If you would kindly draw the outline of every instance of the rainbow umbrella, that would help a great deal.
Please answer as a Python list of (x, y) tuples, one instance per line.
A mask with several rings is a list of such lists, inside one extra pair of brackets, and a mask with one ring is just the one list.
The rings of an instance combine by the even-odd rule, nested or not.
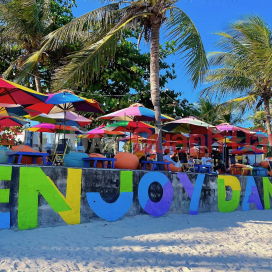
[[(73, 92), (64, 91), (60, 91), (60, 92), (53, 94), (48, 95), (48, 99), (45, 102), (45, 104), (36, 104), (26, 108), (29, 110), (33, 110), (48, 114), (64, 112), (64, 126), (65, 128), (66, 122), (66, 115), (68, 111), (82, 111), (98, 113), (104, 113), (101, 109), (98, 102), (94, 100), (90, 99), (86, 99), (78, 96), (72, 93)], [(65, 138), (65, 132), (66, 130), (64, 129), (64, 140)]]
[(28, 105), (45, 102), (48, 98), (48, 96), (44, 94), (37, 92), (25, 87), (15, 83), (9, 81), (2, 78), (0, 78), (0, 99), (1, 103), (12, 104)]
[[(65, 116), (64, 117), (64, 112), (60, 112), (62, 113), (50, 114), (40, 114), (34, 117), (30, 118), (31, 121), (37, 121), (41, 123), (45, 123), (56, 124), (58, 125), (63, 124)], [(74, 126), (79, 127), (79, 126), (83, 127), (88, 125), (92, 122), (91, 120), (84, 117), (73, 112), (67, 112), (66, 115), (66, 125), (70, 126)]]
[(255, 154), (253, 155), (260, 154), (264, 154), (263, 150), (259, 149), (256, 148), (252, 146), (246, 146), (248, 145), (244, 146), (243, 146), (233, 151), (232, 150), (232, 154), (242, 155), (243, 154)]
[(92, 99), (86, 99), (78, 96), (70, 92), (63, 91), (58, 93), (48, 95), (48, 97), (45, 103), (41, 103), (30, 106), (25, 109), (28, 110), (33, 110), (42, 113), (48, 114), (52, 114), (71, 111), (81, 111), (99, 113), (104, 113), (102, 109), (100, 107), (98, 102)]
[[(240, 131), (246, 134), (250, 134), (250, 131), (246, 129), (236, 126), (234, 126), (228, 123), (223, 123), (215, 127), (222, 132), (219, 133), (222, 134), (224, 136), (225, 142), (225, 147), (226, 145), (226, 141), (228, 135), (229, 137), (230, 133), (230, 132), (236, 131), (238, 132)], [(227, 167), (226, 152), (224, 148), (223, 151), (223, 161), (225, 164), (226, 169)]]
[(0, 127), (5, 127), (18, 126), (22, 126), (26, 124), (27, 122), (24, 120), (20, 118), (16, 117), (12, 116), (14, 117), (6, 116), (0, 116)]
[(82, 132), (75, 128), (71, 126), (62, 126), (53, 124), (45, 123), (41, 123), (43, 124), (39, 124), (26, 129), (27, 130), (33, 132), (38, 132), (55, 133), (63, 133), (65, 130), (66, 134), (82, 134)]
[(105, 130), (106, 129), (110, 131), (122, 131), (133, 130), (137, 128), (145, 128), (150, 129), (153, 131), (155, 131), (155, 127), (142, 122), (126, 121), (119, 121), (105, 126)]
[(220, 132), (216, 127), (212, 125), (198, 119), (194, 117), (190, 116), (191, 117), (179, 119), (165, 124), (163, 128), (164, 130), (169, 131), (186, 133), (193, 134), (207, 134), (208, 130), (215, 134)]
[(28, 115), (28, 112), (25, 111), (21, 105), (13, 104), (15, 105), (11, 104), (0, 103), (0, 116), (15, 116), (15, 117)]
[(104, 125), (102, 125), (92, 130), (88, 131), (86, 135), (82, 135), (82, 138), (101, 138), (105, 135), (103, 134), (112, 135), (122, 135), (123, 137), (124, 133), (117, 131), (112, 131), (106, 130)]
[[(119, 120), (126, 120), (138, 122), (141, 121), (154, 121), (155, 119), (155, 112), (152, 110), (148, 109), (144, 107), (136, 106), (133, 106), (126, 108), (103, 116), (98, 118), (100, 119), (111, 120), (121, 121)], [(163, 121), (174, 120), (171, 117), (161, 114), (161, 120)]]

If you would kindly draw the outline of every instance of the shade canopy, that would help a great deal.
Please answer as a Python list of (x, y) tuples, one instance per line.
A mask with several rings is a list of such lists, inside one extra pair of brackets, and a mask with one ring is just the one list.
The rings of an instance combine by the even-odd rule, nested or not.
[[(155, 112), (152, 110), (148, 109), (144, 107), (135, 106), (131, 106), (131, 107), (126, 108), (100, 117), (100, 119), (111, 120), (124, 120), (143, 121), (154, 121), (155, 119)], [(166, 121), (173, 120), (171, 117), (161, 114), (161, 119), (162, 121)]]
[(64, 133), (64, 131), (65, 131), (66, 134), (82, 134), (82, 132), (75, 128), (70, 126), (65, 126), (65, 130), (64, 129), (64, 126), (52, 124), (47, 123), (43, 123), (31, 127), (25, 130), (27, 130), (33, 132), (39, 132), (56, 133)]
[(244, 128), (238, 127), (239, 126), (234, 126), (230, 124), (226, 123), (223, 123), (215, 127), (222, 132), (221, 133), (221, 134), (226, 135), (227, 135), (227, 133), (235, 131), (240, 131), (246, 134), (250, 134), (250, 131)]
[[(35, 121), (59, 125), (64, 123), (65, 116), (64, 112), (60, 112), (62, 113), (50, 114), (40, 114), (34, 117), (30, 118), (31, 121)], [(66, 125), (71, 126), (75, 126), (79, 127), (79, 126), (83, 127), (88, 125), (92, 122), (91, 120), (84, 117), (73, 112), (67, 112), (66, 115)]]
[(190, 117), (177, 120), (167, 123), (163, 127), (164, 130), (184, 133), (195, 134), (207, 134), (209, 130), (212, 134), (220, 133), (220, 131), (214, 126), (198, 119), (194, 117), (190, 116)]
[(255, 148), (257, 147), (249, 146), (243, 146), (233, 151), (232, 152), (233, 156), (235, 153), (236, 155), (249, 154), (264, 154), (263, 150), (259, 149)]
[(11, 104), (0, 103), (0, 116), (13, 116), (17, 117), (21, 116), (28, 115), (28, 112), (25, 111), (21, 105), (13, 104), (15, 105)]
[(14, 104), (27, 105), (31, 105), (37, 103), (41, 103), (45, 102), (48, 98), (48, 96), (44, 94), (37, 92), (25, 87), (2, 78), (0, 78), (0, 99), (1, 103)]
[(83, 134), (82, 138), (100, 138), (104, 137), (105, 133), (107, 135), (123, 135), (121, 136), (125, 135), (121, 132), (117, 131), (112, 131), (106, 130), (104, 125), (102, 125), (94, 129), (89, 131), (84, 135)]
[(102, 109), (100, 107), (98, 102), (92, 99), (87, 99), (83, 98), (71, 93), (67, 92), (59, 92), (61, 93), (52, 94), (48, 95), (48, 99), (43, 103), (36, 104), (28, 107), (27, 106), (26, 110), (39, 111), (40, 113), (51, 114), (72, 111), (79, 111), (99, 113), (104, 113)]
[(5, 127), (18, 126), (22, 126), (26, 124), (27, 122), (24, 120), (18, 117), (11, 116), (13, 117), (7, 116), (0, 116), (0, 127), (7, 126)]
[(155, 127), (148, 124), (142, 122), (128, 121), (120, 121), (108, 125), (104, 127), (104, 129), (112, 131), (123, 131), (134, 130), (138, 128), (151, 129), (153, 132), (155, 129)]

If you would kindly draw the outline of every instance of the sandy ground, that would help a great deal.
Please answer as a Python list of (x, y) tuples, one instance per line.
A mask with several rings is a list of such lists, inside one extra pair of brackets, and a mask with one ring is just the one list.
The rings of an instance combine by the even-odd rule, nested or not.
[(264, 211), (235, 212), (227, 214), (217, 213), (208, 213), (195, 216), (185, 215), (167, 215), (156, 219), (146, 215), (123, 219), (112, 223), (101, 220), (79, 225), (37, 229), (25, 231), (0, 230), (0, 272), (9, 271), (187, 271), (272, 271), (272, 210)]

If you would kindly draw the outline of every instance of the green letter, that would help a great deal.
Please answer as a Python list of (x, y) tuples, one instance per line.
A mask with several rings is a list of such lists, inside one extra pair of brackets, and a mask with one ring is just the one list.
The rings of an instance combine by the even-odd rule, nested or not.
[[(240, 199), (240, 194), (241, 188), (239, 180), (236, 177), (232, 176), (227, 176), (219, 175), (217, 180), (218, 188), (218, 208), (220, 212), (231, 212), (235, 210), (238, 207)], [(232, 199), (228, 201), (226, 201), (226, 186), (228, 186), (232, 188)]]
[(42, 195), (55, 212), (60, 212), (72, 210), (66, 202), (63, 196), (52, 181), (45, 175), (41, 168), (31, 167), (21, 167), (20, 172), (19, 190), (18, 205), (18, 226), (20, 230), (28, 229), (32, 228), (36, 228), (38, 224), (38, 197), (39, 193)]
[(264, 201), (264, 205), (265, 209), (270, 209), (270, 194), (272, 197), (272, 186), (268, 178), (267, 177), (263, 177), (263, 185)]

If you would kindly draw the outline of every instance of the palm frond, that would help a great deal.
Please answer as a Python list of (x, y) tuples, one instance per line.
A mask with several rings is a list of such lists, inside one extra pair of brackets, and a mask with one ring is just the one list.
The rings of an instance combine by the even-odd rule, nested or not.
[(254, 82), (247, 74), (246, 71), (228, 68), (220, 68), (218, 69), (210, 70), (206, 73), (205, 82), (210, 85), (201, 91), (201, 95), (213, 95), (223, 98), (227, 96), (231, 93), (240, 95), (248, 92), (255, 89)]
[(166, 24), (167, 37), (175, 41), (177, 46), (175, 52), (184, 60), (186, 72), (190, 76), (195, 88), (199, 81), (203, 79), (204, 72), (207, 70), (208, 66), (206, 55), (202, 41), (200, 35), (192, 21), (186, 13), (182, 10), (178, 8), (171, 9), (170, 16), (166, 19), (165, 26)]
[(42, 54), (48, 50), (54, 51), (65, 44), (71, 44), (77, 42), (83, 42), (88, 40), (88, 43), (95, 43), (113, 27), (117, 24), (120, 19), (122, 14), (126, 12), (125, 8), (118, 11), (119, 4), (111, 4), (106, 6), (102, 7), (85, 14), (73, 20), (69, 23), (46, 36), (43, 41), (42, 46), (40, 50), (32, 54), (26, 61), (24, 65), (18, 78), (18, 82), (22, 82), (20, 81), (37, 66)]
[(125, 18), (111, 30), (108, 34), (98, 41), (94, 43), (93, 42), (89, 42), (86, 47), (77, 53), (70, 56), (69, 59), (69, 63), (58, 71), (55, 76), (54, 81), (53, 88), (56, 90), (62, 88), (68, 84), (74, 84), (76, 85), (80, 83), (89, 82), (94, 76), (99, 74), (100, 70), (108, 64), (108, 61), (115, 57), (116, 46), (120, 37), (123, 29), (130, 23), (134, 20), (140, 17), (148, 15), (154, 15), (149, 13), (143, 13), (131, 17), (131, 14), (129, 17)]

